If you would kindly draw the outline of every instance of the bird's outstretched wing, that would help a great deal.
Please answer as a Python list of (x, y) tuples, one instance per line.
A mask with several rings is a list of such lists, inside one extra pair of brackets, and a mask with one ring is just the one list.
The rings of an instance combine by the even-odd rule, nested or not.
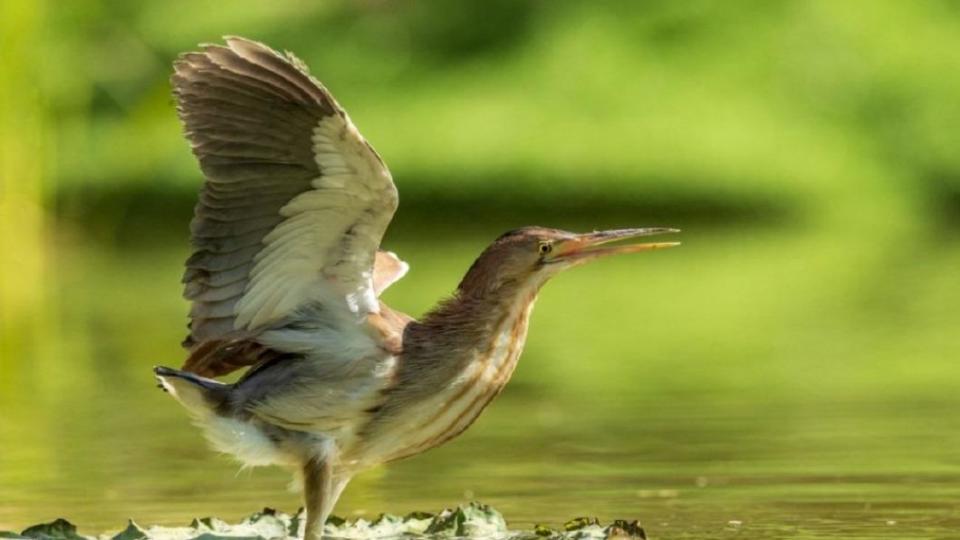
[[(178, 112), (206, 179), (191, 224), (193, 252), (186, 264), (184, 297), (192, 301), (190, 333), (184, 344), (194, 353), (228, 355), (225, 347), (246, 351), (250, 358), (234, 360), (242, 365), (259, 361), (264, 352), (310, 352), (344, 342), (362, 348), (364, 320), (379, 311), (378, 293), (406, 272), (406, 265), (391, 253), (378, 252), (378, 246), (398, 204), (397, 191), (384, 162), (364, 139), (330, 93), (308, 74), (303, 64), (290, 54), (282, 55), (259, 43), (234, 37), (226, 38), (226, 46), (208, 45), (200, 52), (183, 54), (176, 62), (172, 81)], [(206, 368), (206, 375), (217, 375), (237, 368), (227, 364)]]

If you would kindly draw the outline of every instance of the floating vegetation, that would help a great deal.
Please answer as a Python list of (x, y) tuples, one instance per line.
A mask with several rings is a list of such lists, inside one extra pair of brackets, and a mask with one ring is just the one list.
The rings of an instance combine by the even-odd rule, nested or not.
[[(532, 531), (519, 531), (509, 529), (502, 515), (490, 506), (477, 503), (471, 503), (437, 513), (414, 512), (402, 517), (386, 514), (369, 521), (364, 519), (348, 520), (334, 516), (328, 518), (323, 535), (330, 538), (357, 539), (406, 537), (428, 539), (475, 538), (511, 540), (573, 539), (582, 540), (603, 540), (617, 538), (646, 539), (645, 532), (637, 521), (617, 520), (605, 527), (595, 518), (580, 517), (566, 522), (560, 530), (537, 524)], [(267, 508), (244, 519), (239, 524), (231, 524), (214, 517), (195, 519), (186, 527), (170, 527), (154, 526), (144, 529), (131, 520), (125, 529), (113, 535), (84, 536), (77, 533), (76, 526), (63, 519), (29, 527), (20, 533), (0, 531), (0, 538), (46, 540), (261, 540), (296, 538), (303, 534), (303, 511), (291, 515)]]

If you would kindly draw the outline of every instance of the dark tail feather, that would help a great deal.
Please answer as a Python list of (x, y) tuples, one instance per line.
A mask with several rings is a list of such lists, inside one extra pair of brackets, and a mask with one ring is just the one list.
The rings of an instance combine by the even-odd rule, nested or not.
[(174, 369), (162, 366), (155, 366), (154, 371), (155, 375), (165, 377), (176, 377), (187, 381), (210, 391), (224, 391), (229, 385), (220, 382), (215, 380), (199, 376), (189, 372)]
[(219, 408), (226, 398), (231, 386), (214, 380), (201, 377), (192, 373), (161, 366), (157, 366), (153, 368), (162, 389), (172, 394), (186, 407), (190, 410), (197, 413), (205, 411), (214, 412)]

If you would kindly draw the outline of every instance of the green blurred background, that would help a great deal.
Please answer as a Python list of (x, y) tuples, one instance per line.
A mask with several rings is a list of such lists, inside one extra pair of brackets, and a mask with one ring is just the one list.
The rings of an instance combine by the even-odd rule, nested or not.
[(174, 113), (167, 77), (176, 54), (233, 33), (296, 52), (329, 87), (393, 170), (402, 205), (384, 243), (413, 267), (386, 295), (391, 305), (418, 316), (449, 291), (486, 243), (505, 230), (530, 223), (577, 230), (617, 226), (683, 227), (683, 248), (599, 263), (557, 278), (541, 294), (523, 361), (508, 389), (467, 434), (438, 451), (362, 475), (347, 491), (336, 511), (349, 517), (439, 508), (474, 498), (495, 504), (517, 527), (582, 515), (640, 518), (657, 538), (720, 537), (936, 536), (960, 528), (960, 337), (960, 152), (960, 1), (516, 1), (45, 1), (0, 2), (0, 530), (64, 515), (90, 533), (122, 526), (124, 518), (172, 525), (206, 513), (234, 519), (266, 505), (295, 510), (298, 496), (284, 491), (286, 472), (268, 469), (235, 475), (236, 464), (209, 451), (177, 405), (153, 388), (150, 365), (179, 363), (186, 308), (178, 285), (193, 204), (201, 178)]

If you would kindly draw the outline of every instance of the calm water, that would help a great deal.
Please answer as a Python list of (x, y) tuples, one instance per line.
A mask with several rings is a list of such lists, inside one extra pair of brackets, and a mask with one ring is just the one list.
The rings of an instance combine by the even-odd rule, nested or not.
[[(472, 499), (493, 504), (518, 528), (541, 522), (557, 525), (574, 516), (640, 519), (654, 538), (946, 538), (960, 536), (960, 396), (956, 366), (960, 296), (955, 283), (960, 254), (956, 242), (921, 244), (904, 253), (894, 237), (850, 248), (842, 237), (782, 232), (685, 237), (684, 248), (580, 269), (549, 284), (536, 307), (527, 350), (508, 389), (465, 435), (441, 449), (361, 475), (348, 489), (335, 512), (348, 517), (438, 509)], [(267, 505), (293, 511), (300, 503), (287, 489), (288, 473), (273, 468), (242, 471), (227, 458), (213, 454), (174, 402), (154, 387), (150, 365), (179, 362), (184, 305), (178, 300), (180, 247), (144, 252), (59, 240), (52, 247), (45, 302), (23, 323), (25, 342), (8, 346), (0, 363), (0, 529), (15, 529), (64, 515), (88, 534), (121, 528), (128, 516), (143, 524), (179, 524), (205, 514), (234, 520)], [(392, 246), (412, 264), (413, 271), (387, 295), (392, 304), (417, 315), (451, 288), (485, 239), (450, 240), (429, 249), (401, 238)]]

